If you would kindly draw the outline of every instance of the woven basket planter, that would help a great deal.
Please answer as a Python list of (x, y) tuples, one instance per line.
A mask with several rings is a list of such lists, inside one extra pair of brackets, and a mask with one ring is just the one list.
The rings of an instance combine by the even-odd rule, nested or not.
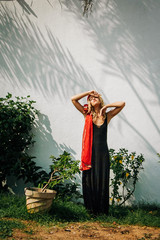
[(42, 189), (41, 188), (29, 187), (24, 189), (26, 197), (26, 201), (27, 211), (30, 213), (32, 213), (44, 211), (49, 211), (50, 207), (51, 209), (52, 202), (56, 195), (56, 191), (48, 189), (45, 189), (42, 193)]

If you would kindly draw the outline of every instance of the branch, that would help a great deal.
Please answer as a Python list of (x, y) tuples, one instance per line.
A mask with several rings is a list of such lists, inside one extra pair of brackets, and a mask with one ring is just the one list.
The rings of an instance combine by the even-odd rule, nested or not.
[(129, 192), (131, 193), (125, 198), (124, 197), (124, 201), (120, 204), (118, 205), (120, 206), (126, 202), (126, 200), (128, 200), (135, 190), (135, 184), (134, 187), (132, 191), (133, 192)]
[(51, 181), (53, 181), (53, 175), (57, 172), (59, 171), (56, 169), (51, 173), (51, 174), (50, 178), (46, 184), (42, 189), (42, 193), (44, 191)]

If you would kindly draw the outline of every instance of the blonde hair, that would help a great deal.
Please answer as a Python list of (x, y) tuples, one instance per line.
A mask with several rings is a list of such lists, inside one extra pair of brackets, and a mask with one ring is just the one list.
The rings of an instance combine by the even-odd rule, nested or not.
[[(88, 98), (88, 112), (86, 113), (91, 113), (92, 117), (93, 117), (93, 121), (95, 121), (97, 117), (97, 113), (95, 112), (94, 108), (91, 104), (91, 102)], [(101, 107), (105, 106), (104, 102), (100, 94), (98, 97), (100, 101), (100, 107), (103, 108)], [(103, 116), (104, 120), (106, 116), (106, 113), (104, 113)]]

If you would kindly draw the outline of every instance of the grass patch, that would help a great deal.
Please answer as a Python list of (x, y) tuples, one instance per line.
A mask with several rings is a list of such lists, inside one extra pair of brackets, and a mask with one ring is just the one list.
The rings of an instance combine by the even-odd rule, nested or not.
[(7, 237), (11, 237), (12, 235), (13, 229), (24, 229), (25, 227), (25, 225), (19, 221), (15, 220), (17, 221), (13, 220), (15, 221), (11, 220), (2, 220), (1, 218), (0, 223), (0, 239), (5, 239)]
[(85, 208), (82, 204), (76, 204), (69, 201), (67, 202), (57, 199), (54, 200), (50, 212), (42, 213), (37, 213), (31, 214), (27, 212), (26, 207), (26, 203), (25, 196), (20, 196), (8, 194), (0, 194), (0, 217), (28, 220), (32, 220), (40, 224), (45, 225), (51, 226), (59, 224), (59, 226), (68, 224), (70, 222), (92, 222), (97, 221), (102, 223), (119, 224), (135, 225), (156, 227), (160, 227), (160, 206), (155, 205), (145, 204), (135, 205), (131, 207), (110, 207), (109, 214), (108, 216), (104, 215), (94, 216), (88, 213)]
[(97, 217), (97, 221), (98, 220), (101, 222), (106, 222), (119, 224), (134, 225), (147, 226), (156, 227), (160, 227), (160, 206), (153, 205), (147, 204), (142, 204), (144, 205), (136, 206), (138, 205), (134, 205), (131, 207), (117, 207), (119, 206), (114, 207), (110, 207), (110, 211), (108, 216), (102, 215)]
[(27, 212), (26, 207), (26, 201), (25, 196), (20, 196), (8, 194), (0, 194), (0, 218), (5, 217), (10, 218), (14, 218), (26, 220), (32, 220), (44, 225), (56, 224), (65, 222), (75, 222), (86, 221), (90, 219), (90, 215), (82, 204), (76, 204), (72, 202), (65, 202), (61, 200), (55, 199), (53, 202), (50, 212), (39, 213), (35, 213), (31, 214)]

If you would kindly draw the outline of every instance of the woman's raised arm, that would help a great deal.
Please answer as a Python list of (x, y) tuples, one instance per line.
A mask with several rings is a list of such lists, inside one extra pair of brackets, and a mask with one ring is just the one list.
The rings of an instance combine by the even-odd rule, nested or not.
[(109, 123), (112, 118), (116, 115), (124, 108), (125, 104), (125, 102), (117, 101), (119, 102), (115, 102), (110, 104), (105, 105), (101, 110), (101, 114), (102, 114), (108, 109), (106, 108), (115, 107), (115, 109), (111, 110), (108, 112), (107, 113), (107, 122)]
[(84, 115), (84, 111), (83, 107), (79, 102), (79, 100), (86, 96), (91, 95), (97, 95), (98, 93), (96, 91), (92, 90), (93, 91), (89, 91), (82, 93), (76, 95), (71, 97), (71, 100), (75, 107)]

